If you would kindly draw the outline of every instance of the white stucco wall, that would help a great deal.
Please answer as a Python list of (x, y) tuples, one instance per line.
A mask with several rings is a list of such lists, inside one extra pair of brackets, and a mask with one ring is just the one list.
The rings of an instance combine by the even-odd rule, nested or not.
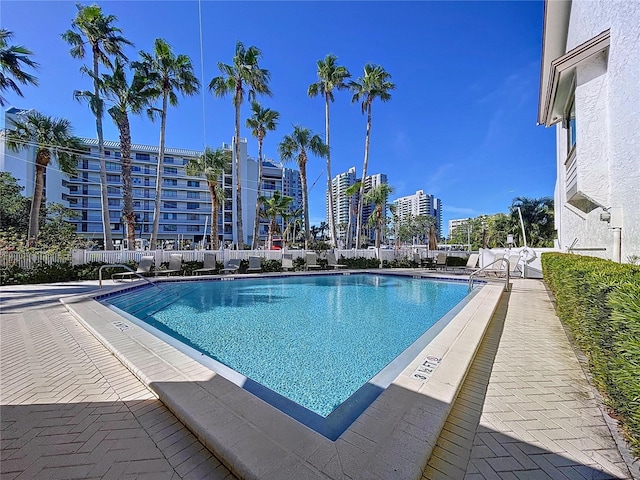
[[(610, 28), (610, 47), (607, 55), (602, 54), (580, 64), (576, 71), (576, 153), (578, 164), (578, 189), (606, 207), (623, 207), (622, 237), (622, 262), (632, 255), (640, 255), (640, 1), (574, 0), (572, 4), (566, 52)], [(558, 152), (558, 184), (556, 195), (560, 247), (565, 251), (577, 237), (577, 248), (606, 248), (606, 251), (582, 251), (588, 254), (612, 259), (614, 234), (607, 223), (600, 221), (601, 207), (587, 214), (566, 203), (564, 164), (566, 157), (566, 130), (557, 125)]]

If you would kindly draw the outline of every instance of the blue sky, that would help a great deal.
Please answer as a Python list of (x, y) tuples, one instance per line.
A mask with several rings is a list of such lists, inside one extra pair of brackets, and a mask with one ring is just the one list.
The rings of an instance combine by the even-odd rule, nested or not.
[[(260, 99), (262, 104), (281, 112), (279, 128), (265, 137), (265, 155), (278, 160), (276, 144), (298, 124), (324, 135), (324, 103), (320, 97), (310, 98), (306, 95), (308, 85), (316, 81), (316, 61), (331, 52), (357, 79), (368, 61), (384, 66), (397, 86), (389, 103), (374, 102), (368, 173), (386, 173), (395, 191), (391, 198), (411, 194), (421, 189), (442, 199), (444, 227), (448, 219), (506, 211), (516, 196), (552, 196), (555, 180), (554, 131), (536, 124), (542, 30), (543, 2), (533, 1), (288, 2), (280, 1), (229, 2), (186, 1), (98, 1), (105, 13), (115, 15), (124, 35), (136, 45), (127, 51), (129, 59), (136, 59), (140, 50), (150, 51), (155, 38), (164, 38), (176, 52), (191, 56), (196, 74), (206, 86), (219, 73), (217, 62), (231, 63), (236, 40), (262, 49), (261, 67), (270, 70), (273, 96)], [(59, 38), (76, 14), (75, 2), (1, 1), (0, 26), (14, 32), (14, 43), (30, 47), (41, 66), (37, 73), (41, 85), (22, 89), (26, 98), (5, 94), (10, 104), (70, 119), (78, 136), (95, 137), (95, 123), (87, 107), (73, 100), (72, 91), (91, 88), (90, 79), (79, 72), (82, 61), (70, 58), (68, 45)], [(231, 98), (217, 99), (205, 87), (200, 95), (180, 99), (180, 106), (169, 109), (166, 146), (200, 150), (205, 143), (216, 148), (233, 137), (234, 113)], [(347, 91), (337, 92), (331, 111), (332, 175), (353, 167), (362, 172), (366, 119)], [(310, 190), (310, 212), (312, 225), (324, 220), (326, 175), (324, 159), (310, 158), (308, 173)], [(132, 138), (135, 143), (158, 144), (159, 126), (142, 117), (132, 119)], [(249, 137), (249, 153), (257, 157), (257, 142), (243, 126), (250, 110), (245, 102), (242, 111), (242, 136)], [(105, 139), (118, 140), (117, 128), (105, 118)], [(202, 58), (199, 31), (199, 5), (202, 12)]]

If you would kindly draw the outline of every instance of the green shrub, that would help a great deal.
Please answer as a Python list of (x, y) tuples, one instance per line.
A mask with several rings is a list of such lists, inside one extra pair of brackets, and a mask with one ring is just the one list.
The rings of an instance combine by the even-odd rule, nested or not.
[(306, 267), (306, 261), (304, 257), (298, 257), (294, 259), (293, 258), (294, 271), (304, 271)]
[(363, 257), (351, 258), (345, 258), (341, 256), (337, 263), (345, 265), (350, 269), (370, 269), (379, 268), (380, 264), (380, 260), (375, 258), (367, 258)]
[(626, 264), (620, 264), (596, 258), (557, 253), (543, 253), (542, 260), (544, 278), (556, 298), (558, 314), (562, 321), (568, 325), (578, 345), (586, 354), (594, 381), (603, 394), (607, 404), (619, 418), (623, 429), (629, 440), (635, 455), (640, 455), (640, 267)]
[(391, 260), (382, 260), (382, 268), (417, 268), (419, 265), (414, 261), (405, 256), (405, 257), (397, 259)]
[(281, 272), (282, 270), (282, 264), (280, 260), (273, 260), (263, 259), (262, 262), (262, 266), (263, 272)]
[(446, 262), (446, 266), (453, 267), (461, 267), (466, 266), (467, 260), (468, 262), (468, 257), (448, 256), (447, 255)]

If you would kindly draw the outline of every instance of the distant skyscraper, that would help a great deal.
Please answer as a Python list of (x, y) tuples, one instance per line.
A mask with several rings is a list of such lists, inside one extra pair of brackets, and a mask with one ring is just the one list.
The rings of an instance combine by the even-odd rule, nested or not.
[(282, 168), (282, 194), (293, 198), (290, 210), (294, 211), (303, 207), (302, 192), (302, 185), (300, 179), (300, 171), (288, 168)]
[(436, 227), (438, 236), (441, 237), (442, 225), (442, 207), (441, 200), (429, 194), (425, 194), (423, 190), (419, 190), (414, 194), (398, 198), (392, 202), (396, 206), (398, 218), (402, 218), (407, 215), (428, 215), (433, 216), (436, 220)]

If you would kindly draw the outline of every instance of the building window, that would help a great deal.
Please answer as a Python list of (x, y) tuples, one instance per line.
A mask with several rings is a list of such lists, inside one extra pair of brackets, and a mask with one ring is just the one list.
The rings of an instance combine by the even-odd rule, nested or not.
[(175, 190), (165, 190), (164, 193), (163, 197), (173, 198), (177, 198), (177, 191)]
[(187, 213), (187, 220), (194, 221), (198, 221), (200, 218), (199, 214)]
[(200, 187), (200, 181), (190, 180), (187, 181), (187, 186), (190, 187)]
[(107, 174), (107, 181), (110, 182), (120, 182), (120, 177), (119, 175)]
[(120, 206), (120, 200), (118, 199), (108, 199), (108, 205), (111, 206)]
[(177, 207), (177, 202), (171, 201), (165, 201), (164, 204), (164, 208), (169, 209), (176, 209)]
[(175, 167), (164, 167), (164, 174), (175, 175), (177, 174), (177, 168)]
[(107, 189), (108, 194), (112, 194), (119, 195), (120, 193), (120, 189), (121, 188), (117, 187), (108, 186)]
[(135, 201), (133, 202), (134, 204), (134, 208), (141, 208), (142, 204), (142, 202), (140, 201)]
[(575, 97), (571, 101), (568, 111), (567, 118), (567, 134), (568, 146), (567, 151), (570, 152), (576, 143), (576, 125), (575, 102)]
[(175, 163), (174, 162), (174, 158), (169, 156), (165, 156), (164, 159), (164, 163), (171, 164)]
[(141, 172), (142, 170), (140, 166), (132, 165), (131, 170), (133, 172)]
[(177, 213), (164, 213), (163, 215), (163, 219), (166, 220), (177, 220)]
[(163, 185), (168, 186), (177, 186), (177, 179), (163, 179)]
[(132, 184), (137, 185), (142, 185), (143, 181), (142, 178), (136, 177), (132, 177)]
[(163, 225), (163, 231), (168, 232), (173, 232), (177, 231), (177, 225), (173, 224), (168, 224), (170, 225)]
[(187, 194), (187, 198), (194, 199), (199, 199), (200, 197), (200, 192), (195, 191), (188, 191)]
[(135, 155), (135, 159), (137, 160), (144, 161), (148, 161), (150, 160), (150, 156), (149, 154), (141, 153), (136, 153)]
[(195, 202), (187, 202), (187, 209), (190, 210), (199, 209), (200, 204)]
[(106, 162), (106, 170), (109, 171), (119, 171), (120, 169), (119, 165), (115, 163), (111, 162)]
[(200, 231), (200, 227), (197, 225), (187, 225), (186, 229), (188, 233), (189, 232), (198, 232)]
[(121, 153), (119, 152), (115, 152), (115, 158), (121, 158)]

